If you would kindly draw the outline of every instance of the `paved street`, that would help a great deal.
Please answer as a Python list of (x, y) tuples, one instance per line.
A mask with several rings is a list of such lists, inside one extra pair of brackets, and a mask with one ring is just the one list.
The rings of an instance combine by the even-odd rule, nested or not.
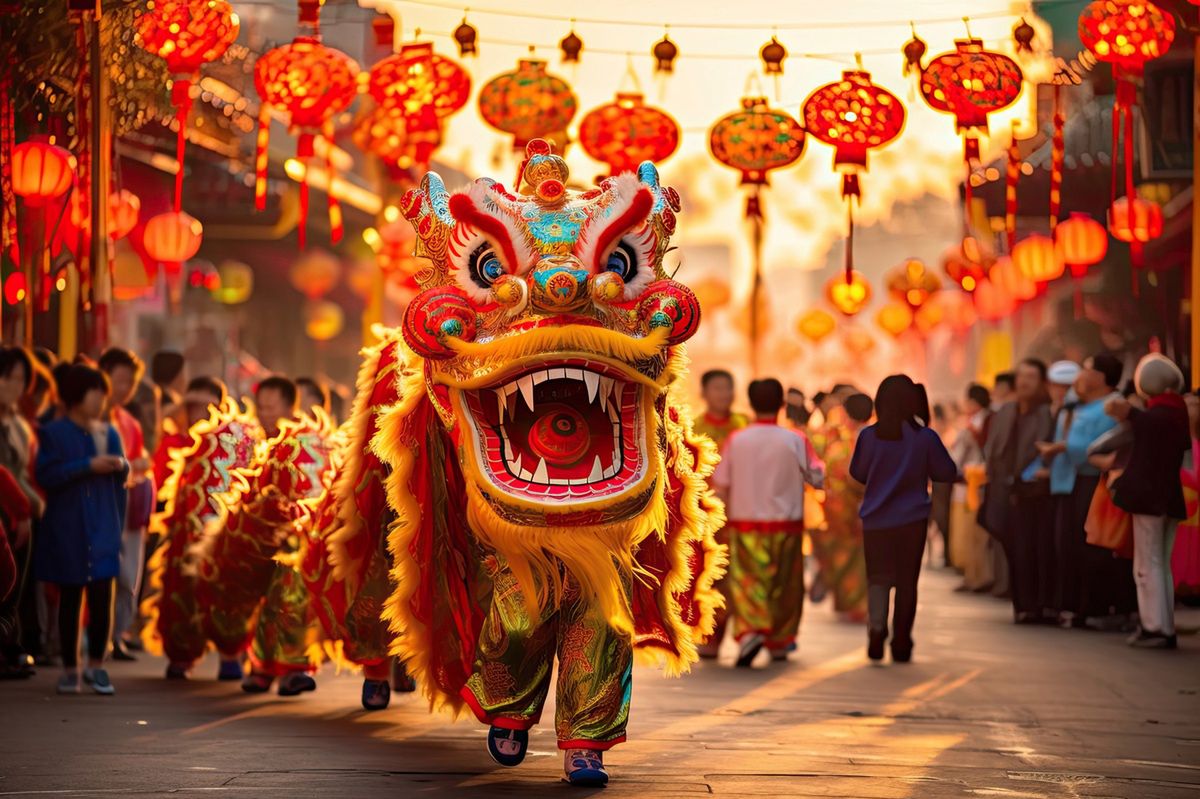
[[(1132, 799), (1200, 797), (1200, 640), (1196, 615), (1181, 616), (1189, 630), (1178, 652), (1132, 651), (1116, 635), (1011, 626), (1006, 605), (990, 598), (952, 593), (953, 575), (934, 571), (924, 575), (914, 664), (872, 668), (865, 660), (863, 631), (834, 622), (826, 605), (810, 608), (793, 661), (747, 672), (707, 663), (682, 680), (667, 680), (645, 668), (637, 672), (630, 742), (611, 753), (612, 795), (647, 797), (727, 796), (884, 797), (1118, 797)], [(200, 678), (182, 685), (161, 680), (162, 663), (145, 657), (137, 664), (117, 664), (110, 670), (119, 693), (115, 698), (55, 696), (53, 669), (26, 683), (0, 683), (0, 795), (217, 794), (252, 797), (534, 796), (580, 794), (556, 782), (562, 765), (549, 728), (534, 732), (531, 756), (520, 769), (494, 767), (484, 751), (484, 729), (472, 720), (430, 716), (417, 696), (394, 696), (390, 710), (370, 715), (359, 709), (359, 678), (324, 669), (317, 693), (297, 699), (246, 696), (233, 685), (214, 683), (215, 661), (202, 664)]]

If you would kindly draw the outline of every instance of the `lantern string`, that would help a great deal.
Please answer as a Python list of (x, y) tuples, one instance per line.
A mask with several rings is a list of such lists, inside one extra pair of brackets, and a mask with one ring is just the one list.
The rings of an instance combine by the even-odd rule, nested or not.
[[(943, 17), (867, 20), (859, 19), (786, 23), (772, 22), (675, 22), (670, 25), (676, 29), (695, 30), (791, 30), (885, 28), (906, 28), (913, 24), (925, 26), (963, 24), (963, 16)], [(475, 9), (472, 13), (478, 15), (532, 19), (557, 22), (620, 27), (663, 28), (662, 23), (646, 20), (583, 17), (535, 12), (522, 9)], [(407, 5), (446, 9), (459, 12), (463, 7), (455, 2), (444, 0), (402, 0)], [(1008, 11), (994, 11), (973, 15), (972, 20), (1007, 19), (1018, 16)], [(1047, 7), (1074, 4), (1078, 0), (1044, 0), (1038, 5)]]

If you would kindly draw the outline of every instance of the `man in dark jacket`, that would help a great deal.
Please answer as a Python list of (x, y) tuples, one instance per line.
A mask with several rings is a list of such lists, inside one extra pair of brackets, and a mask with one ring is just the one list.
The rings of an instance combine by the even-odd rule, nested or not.
[(1174, 582), (1171, 570), (1171, 558), (1177, 523), (1187, 516), (1180, 475), (1184, 454), (1192, 448), (1187, 411), (1182, 398), (1183, 375), (1175, 364), (1161, 355), (1151, 354), (1141, 360), (1135, 373), (1135, 387), (1146, 402), (1145, 410), (1134, 407), (1125, 399), (1112, 399), (1106, 406), (1105, 411), (1119, 422), (1129, 421), (1133, 432), (1133, 444), (1125, 470), (1112, 486), (1114, 504), (1132, 515), (1134, 540), (1134, 570), (1141, 628), (1128, 641), (1133, 646), (1147, 648), (1176, 648), (1174, 619)]
[(1029, 468), (1039, 457), (1037, 443), (1052, 437), (1053, 423), (1046, 386), (1047, 368), (1041, 360), (1025, 359), (1016, 368), (1016, 399), (1003, 405), (992, 417), (984, 453), (987, 472), (987, 485), (980, 515), (981, 525), (1001, 543), (1007, 561), (1015, 620), (1019, 623), (1035, 623), (1042, 620), (1043, 611), (1039, 590), (1037, 545), (1039, 537), (1052, 534), (1048, 477), (1030, 475)]

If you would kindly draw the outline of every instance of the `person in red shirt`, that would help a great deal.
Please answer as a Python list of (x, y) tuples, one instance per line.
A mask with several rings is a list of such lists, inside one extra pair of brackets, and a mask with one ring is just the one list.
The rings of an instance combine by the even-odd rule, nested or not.
[(124, 407), (132, 398), (144, 371), (144, 363), (128, 349), (112, 347), (100, 356), (99, 367), (107, 375), (112, 387), (108, 408), (109, 419), (119, 434), (130, 468), (125, 530), (123, 531), (113, 630), (113, 660), (136, 660), (126, 641), (137, 637), (137, 631), (132, 629), (136, 611), (142, 573), (146, 532), (154, 505), (154, 483), (151, 473), (151, 464), (144, 442), (142, 427), (135, 417)]

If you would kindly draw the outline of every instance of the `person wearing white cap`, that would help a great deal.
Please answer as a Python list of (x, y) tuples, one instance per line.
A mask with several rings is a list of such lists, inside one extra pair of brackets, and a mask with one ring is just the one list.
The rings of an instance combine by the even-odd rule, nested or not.
[(1059, 412), (1066, 404), (1074, 399), (1072, 392), (1074, 384), (1081, 371), (1081, 367), (1078, 363), (1068, 360), (1062, 360), (1052, 363), (1047, 369), (1047, 388), (1051, 402), (1051, 412), (1057, 416)]
[(1134, 550), (1134, 574), (1137, 587), (1140, 628), (1129, 640), (1130, 645), (1143, 648), (1176, 648), (1174, 619), (1174, 585), (1171, 569), (1171, 556), (1177, 523), (1187, 516), (1180, 475), (1184, 454), (1192, 447), (1186, 406), (1180, 394), (1184, 381), (1182, 373), (1174, 363), (1159, 354), (1149, 354), (1139, 362), (1134, 378), (1137, 391), (1147, 402), (1144, 410), (1133, 407), (1126, 399), (1113, 399), (1106, 404), (1105, 411), (1119, 422), (1129, 421), (1133, 432), (1133, 443), (1126, 469), (1113, 484), (1113, 503), (1133, 516)]

